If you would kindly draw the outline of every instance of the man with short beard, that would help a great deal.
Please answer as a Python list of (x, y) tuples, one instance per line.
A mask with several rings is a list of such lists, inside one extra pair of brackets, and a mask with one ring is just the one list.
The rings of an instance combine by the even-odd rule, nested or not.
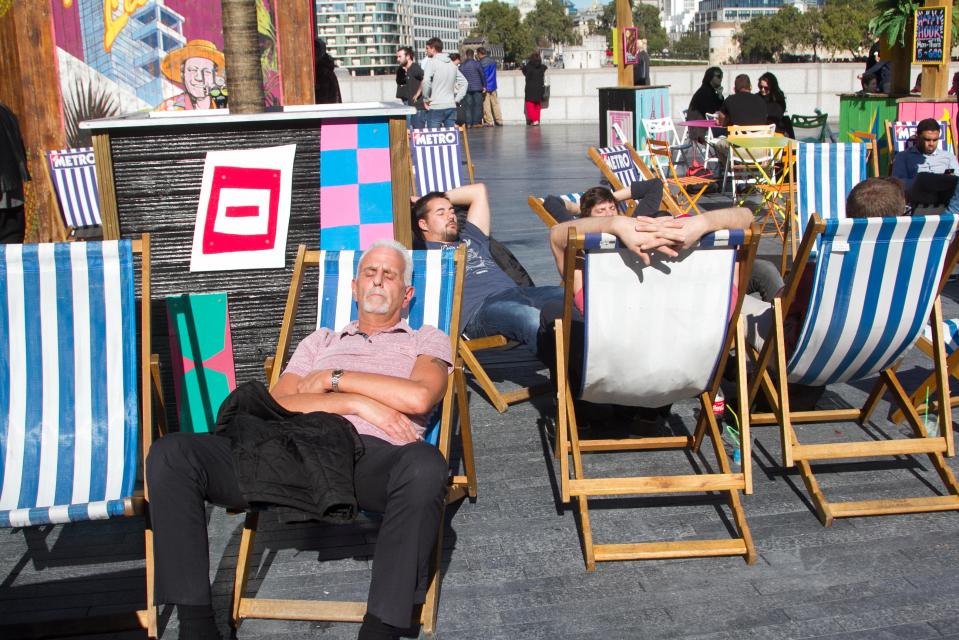
[[(364, 640), (397, 638), (410, 623), (415, 605), (423, 603), (428, 586), (430, 557), (440, 522), (450, 467), (438, 449), (422, 440), (428, 418), (445, 393), (452, 358), (448, 336), (429, 325), (413, 331), (402, 316), (413, 296), (411, 259), (402, 245), (387, 239), (373, 244), (362, 256), (353, 284), (353, 296), (358, 302), (357, 320), (338, 331), (320, 329), (303, 339), (270, 394), (283, 410), (307, 414), (320, 411), (322, 418), (342, 422), (342, 427), (357, 431), (364, 449), (355, 462), (353, 478), (357, 508), (385, 514), (377, 536), (367, 610), (358, 638)], [(250, 507), (240, 487), (229, 439), (216, 435), (173, 432), (152, 444), (146, 466), (156, 559), (156, 604), (177, 604), (181, 640), (220, 639), (211, 604), (205, 506), (207, 502), (237, 510)]]
[(405, 46), (398, 49), (396, 55), (398, 66), (396, 78), (397, 87), (396, 96), (406, 105), (416, 107), (417, 111), (415, 115), (408, 117), (408, 126), (419, 129), (425, 127), (426, 112), (420, 95), (424, 72), (420, 65), (415, 62), (413, 48)]

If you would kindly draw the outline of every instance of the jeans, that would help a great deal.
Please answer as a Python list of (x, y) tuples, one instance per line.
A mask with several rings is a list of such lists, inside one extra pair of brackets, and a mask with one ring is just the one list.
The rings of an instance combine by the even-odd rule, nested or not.
[(480, 89), (479, 91), (468, 91), (465, 97), (466, 121), (466, 125), (477, 125), (482, 124), (483, 112), (483, 102), (484, 98), (483, 93)]
[(423, 129), (427, 127), (427, 121), (428, 111), (423, 109), (417, 109), (416, 113), (410, 117), (410, 124), (413, 129)]
[(455, 126), (456, 108), (448, 108), (446, 109), (431, 109), (426, 112), (426, 120), (428, 128), (450, 127)]
[(471, 338), (495, 335), (503, 335), (512, 340), (516, 340), (539, 355), (537, 344), (541, 320), (541, 312), (544, 306), (563, 300), (564, 290), (559, 286), (543, 286), (539, 287), (513, 287), (487, 297), (465, 326), (464, 333)]

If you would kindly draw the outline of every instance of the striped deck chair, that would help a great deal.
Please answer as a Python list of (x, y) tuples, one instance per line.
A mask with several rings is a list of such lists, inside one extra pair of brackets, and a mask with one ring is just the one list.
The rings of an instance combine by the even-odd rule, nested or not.
[[(948, 372), (948, 379), (959, 378), (959, 319), (943, 320), (942, 330), (946, 359), (946, 368)], [(939, 411), (939, 403), (937, 374), (934, 370), (927, 377), (915, 390), (910, 396), (910, 400), (919, 412)], [(917, 347), (926, 355), (935, 361), (935, 345), (931, 324), (924, 328), (922, 337), (917, 341)], [(894, 407), (889, 416), (890, 420), (899, 424), (905, 416), (903, 411)], [(959, 396), (949, 396), (949, 408), (959, 405)]]
[[(448, 128), (410, 130), (410, 162), (415, 194), (421, 196), (434, 191), (444, 192), (462, 185), (461, 163), (467, 165), (469, 184), (474, 184), (473, 166), (470, 159), (466, 130), (462, 125)], [(477, 358), (476, 353), (487, 349), (504, 347), (510, 343), (504, 336), (498, 335), (470, 339), (465, 337), (459, 342), (460, 354), (472, 375), (489, 400), (499, 412), (504, 413), (510, 405), (527, 400), (543, 389), (523, 387), (506, 392), (500, 391)]]
[[(356, 307), (350, 288), (362, 251), (308, 251), (301, 245), (298, 252), (275, 356), (267, 361), (269, 387), (277, 383), (289, 353), (301, 295), (305, 284), (319, 287), (317, 315), (310, 328), (341, 328), (356, 318)], [(451, 328), (458, 326), (465, 261), (465, 246), (455, 249), (412, 251), (414, 296), (409, 307), (407, 322), (415, 329), (427, 323), (450, 334), (451, 353), (456, 354), (459, 337)], [(247, 618), (361, 622), (366, 610), (366, 602), (310, 600), (275, 600), (245, 596), (258, 520), (258, 511), (247, 511), (235, 576), (232, 616), (234, 628)], [(461, 361), (457, 358), (443, 401), (438, 407), (424, 438), (438, 447), (446, 458), (450, 457), (451, 439), (455, 431), (453, 416), (455, 400), (459, 422), (465, 475), (451, 475), (447, 501), (447, 505), (466, 496), (476, 498), (476, 482), (465, 380)], [(441, 556), (443, 527), (442, 523), (437, 541), (433, 575), (420, 621), (426, 634), (432, 634), (435, 627), (438, 599), (439, 561)], [(306, 279), (306, 268), (317, 268), (317, 280)]]
[(410, 149), (410, 169), (414, 187), (414, 195), (421, 196), (433, 191), (444, 192), (464, 184), (462, 170), (465, 166), (470, 185), (474, 183), (474, 168), (471, 160), (467, 134), (464, 126), (458, 125), (453, 127), (430, 129), (413, 129), (409, 131)]
[[(784, 466), (798, 466), (822, 523), (828, 527), (836, 517), (845, 517), (959, 509), (959, 487), (942, 454), (955, 455), (950, 412), (943, 412), (939, 434), (930, 438), (896, 375), (896, 363), (916, 342), (928, 321), (933, 325), (934, 360), (941, 407), (947, 405), (946, 367), (939, 294), (959, 255), (959, 242), (955, 242), (956, 216), (942, 216), (820, 220), (816, 215), (809, 223), (783, 296), (774, 300), (772, 327), (760, 351), (751, 353), (755, 366), (749, 392), (751, 402), (762, 387), (773, 412), (752, 414), (751, 423), (780, 425)], [(950, 493), (946, 496), (831, 503), (824, 496), (810, 466), (816, 461), (921, 454), (927, 454)], [(801, 444), (793, 424), (853, 420), (863, 424), (888, 388), (895, 406), (904, 411), (914, 438)], [(879, 378), (862, 408), (793, 412), (786, 391), (788, 384), (823, 385), (867, 379), (877, 374)], [(811, 268), (812, 286), (809, 307), (792, 353), (786, 352), (783, 317), (796, 299), (802, 272)], [(815, 243), (818, 257), (814, 264), (809, 260)]]
[(94, 152), (91, 147), (48, 151), (47, 155), (51, 178), (64, 225), (68, 229), (82, 229), (101, 225), (100, 203), (94, 163)]
[[(136, 240), (0, 246), (0, 461), (0, 526), (19, 528), (144, 514), (146, 487), (138, 485), (138, 468), (152, 442), (150, 347), (150, 283), (149, 236)], [(156, 637), (156, 614), (152, 607), (111, 620), (105, 618), (49, 622), (53, 630), (99, 628), (128, 623), (149, 628), (151, 637)], [(146, 530), (147, 603), (152, 603), (152, 534)], [(43, 633), (34, 625), (18, 625), (17, 629), (0, 627), (0, 637), (11, 638)], [(134, 254), (141, 255), (140, 323), (138, 317), (135, 287)]]
[[(544, 199), (533, 195), (528, 196), (528, 205), (533, 212), (544, 222), (549, 229), (559, 223), (550, 212), (544, 207)], [(582, 192), (571, 192), (566, 194), (560, 194), (558, 197), (566, 203), (578, 204), (583, 194)]]
[[(590, 147), (587, 152), (588, 156), (599, 169), (610, 184), (613, 191), (623, 189), (640, 180), (647, 180), (657, 176), (642, 159), (630, 143), (622, 145), (602, 148)], [(684, 214), (668, 190), (664, 189), (662, 202), (675, 217)], [(635, 207), (635, 203), (625, 206), (624, 213), (631, 215)]]
[[(815, 214), (824, 219), (845, 219), (846, 198), (854, 186), (868, 177), (866, 162), (869, 151), (868, 145), (863, 143), (801, 143), (796, 146), (794, 175), (795, 193), (794, 216), (791, 223), (790, 242), (793, 259), (797, 254), (799, 242), (804, 236), (810, 217)], [(787, 260), (786, 246), (784, 242), (782, 262), (784, 272)]]
[[(716, 556), (743, 556), (747, 563), (755, 562), (756, 553), (737, 492), (752, 493), (748, 412), (741, 406), (742, 471), (731, 470), (712, 408), (730, 350), (735, 345), (740, 367), (744, 367), (744, 326), (740, 317), (741, 305), (760, 237), (756, 224), (750, 231), (723, 231), (703, 237), (698, 246), (671, 260), (655, 254), (651, 266), (644, 266), (636, 255), (619, 247), (615, 238), (604, 234), (589, 234), (579, 238), (571, 228), (565, 258), (565, 306), (563, 318), (556, 321), (558, 408), (556, 452), (559, 459), (562, 501), (577, 500), (586, 569), (592, 572), (599, 561)], [(719, 492), (725, 497), (739, 535), (732, 539), (686, 540), (632, 544), (594, 544), (588, 509), (590, 497), (696, 493)], [(661, 437), (583, 440), (579, 434), (573, 402), (574, 393), (585, 401), (654, 408), (685, 399), (697, 399), (700, 409), (698, 422), (692, 435)], [(582, 453), (677, 449), (697, 452), (705, 436), (709, 435), (718, 465), (715, 472), (681, 475), (588, 478)], [(574, 270), (578, 252), (585, 251), (584, 282), (583, 374), (580, 389), (572, 389), (569, 373)], [(743, 399), (747, 381), (743, 372), (737, 381)], [(633, 319), (637, 331), (623, 325), (624, 319)]]

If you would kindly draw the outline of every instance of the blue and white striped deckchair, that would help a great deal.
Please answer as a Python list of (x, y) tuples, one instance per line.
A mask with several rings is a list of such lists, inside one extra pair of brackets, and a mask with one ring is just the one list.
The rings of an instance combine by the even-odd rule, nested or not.
[[(736, 346), (741, 371), (745, 371), (743, 325), (739, 315), (760, 235), (756, 226), (752, 231), (723, 231), (703, 237), (698, 246), (670, 259), (654, 254), (651, 265), (644, 265), (638, 256), (618, 244), (616, 237), (603, 234), (571, 235), (565, 255), (566, 293), (564, 316), (556, 324), (558, 390), (557, 453), (560, 463), (561, 494), (565, 503), (576, 497), (587, 569), (593, 570), (597, 561), (615, 560), (740, 555), (751, 564), (757, 557), (737, 492), (752, 493), (749, 423), (745, 403), (738, 408), (746, 418), (741, 424), (742, 470), (731, 470), (712, 408), (731, 347)], [(731, 539), (670, 541), (638, 544), (593, 544), (587, 503), (590, 497), (709, 492), (723, 492), (733, 513), (739, 536)], [(699, 400), (700, 414), (693, 435), (584, 441), (579, 435), (572, 395), (586, 401), (652, 408), (691, 398)], [(715, 472), (683, 475), (586, 478), (581, 453), (674, 449), (697, 450), (708, 433), (718, 462)], [(583, 272), (584, 302), (582, 346), (573, 346), (571, 325), (576, 255), (585, 252)], [(569, 374), (571, 349), (583, 349), (581, 387), (573, 390)], [(746, 399), (745, 373), (739, 378), (740, 398)], [(571, 478), (568, 457), (573, 459)]]
[(466, 165), (469, 185), (473, 183), (473, 171), (465, 128), (461, 126), (429, 129), (413, 129), (409, 133), (411, 165), (415, 195), (422, 195), (436, 191), (444, 193), (464, 184), (462, 169)]
[[(133, 253), (142, 253), (141, 318), (150, 318), (148, 236), (138, 240), (0, 246), (0, 486), (0, 527), (14, 527), (57, 524), (143, 514), (144, 490), (136, 488), (139, 455), (145, 456), (152, 440), (149, 356), (150, 337), (138, 327)], [(152, 562), (148, 561), (148, 584), (152, 584)], [(153, 549), (147, 544), (148, 558)]]
[(51, 177), (65, 226), (69, 228), (79, 228), (102, 225), (98, 189), (96, 179), (93, 148), (87, 147), (49, 151), (48, 156)]
[[(762, 386), (775, 412), (752, 415), (753, 424), (779, 424), (782, 431), (784, 465), (798, 464), (823, 522), (828, 525), (834, 517), (930, 510), (959, 509), (959, 488), (951, 474), (942, 473), (942, 452), (954, 455), (950, 412), (943, 412), (939, 437), (927, 437), (917, 414), (896, 377), (895, 367), (906, 351), (916, 343), (928, 322), (941, 325), (942, 317), (939, 302), (944, 270), (951, 270), (956, 260), (956, 216), (905, 217), (821, 220), (813, 216), (782, 298), (774, 301), (774, 323), (758, 357), (750, 390), (751, 400)], [(890, 456), (928, 453), (953, 495), (948, 498), (911, 498), (878, 502), (828, 503), (818, 489), (809, 461), (829, 459)], [(798, 442), (793, 423), (853, 420), (863, 423), (888, 387), (895, 403), (905, 413), (917, 437), (908, 439), (804, 445)], [(790, 383), (819, 386), (862, 380), (880, 374), (879, 381), (862, 409), (791, 412), (786, 388)], [(783, 313), (795, 304), (808, 306), (792, 352), (785, 352)], [(811, 270), (811, 293), (808, 301), (795, 300), (805, 270)], [(936, 359), (937, 375), (945, 375), (944, 357)], [(818, 258), (814, 263), (808, 259), (815, 242)]]
[(867, 169), (868, 145), (864, 143), (799, 143), (796, 147), (795, 175), (796, 193), (795, 223), (792, 235), (792, 252), (795, 257), (799, 242), (803, 237), (810, 216), (814, 213), (823, 219), (845, 219), (847, 196), (854, 186), (868, 177)]
[[(317, 267), (318, 284), (316, 328), (341, 329), (357, 318), (356, 304), (353, 299), (351, 285), (362, 255), (361, 251), (307, 251), (302, 244), (299, 248), (275, 357), (268, 364), (271, 387), (277, 382), (290, 350), (291, 337), (297, 322), (297, 310), (307, 267)], [(458, 326), (465, 264), (465, 247), (410, 251), (413, 262), (412, 286), (416, 289), (406, 314), (407, 321), (414, 330), (424, 325), (434, 326), (450, 335), (452, 355), (456, 358), (459, 335), (450, 328)], [(233, 621), (235, 627), (245, 618), (352, 621), (361, 623), (367, 603), (323, 600), (268, 600), (244, 596), (249, 571), (258, 516), (252, 511), (247, 514), (242, 536), (234, 588)], [(476, 497), (476, 482), (465, 380), (462, 368), (458, 363), (450, 375), (446, 393), (424, 435), (425, 440), (437, 446), (446, 458), (450, 458), (450, 442), (454, 432), (453, 403), (457, 402), (465, 475), (451, 475), (446, 504), (467, 496)], [(420, 620), (426, 633), (432, 634), (436, 623), (439, 570), (434, 571)], [(442, 544), (442, 524), (437, 541), (434, 569), (438, 567)]]
[[(658, 176), (649, 168), (630, 143), (626, 144), (602, 148), (590, 147), (587, 152), (588, 156), (599, 169), (611, 186), (612, 190), (616, 191), (630, 186), (633, 182), (647, 180)], [(683, 215), (682, 211), (672, 196), (668, 189), (664, 189), (662, 200), (668, 210), (675, 216)], [(631, 206), (620, 206), (624, 212), (631, 216), (635, 205)]]
[[(946, 360), (946, 367), (950, 378), (959, 376), (959, 319), (948, 319), (941, 323)], [(931, 399), (938, 400), (939, 385), (937, 379), (937, 373), (934, 369), (922, 383), (918, 385), (910, 397), (912, 404), (920, 411), (928, 411)], [(931, 325), (926, 325), (922, 336), (917, 343), (917, 347), (930, 358), (935, 359), (934, 337)], [(890, 420), (896, 423), (901, 422), (905, 416), (902, 410), (894, 408), (890, 413)], [(959, 396), (951, 396), (948, 401), (952, 407), (959, 403)]]
[[(549, 227), (555, 226), (558, 222), (550, 212), (544, 207), (544, 198), (542, 198), (531, 195), (528, 198), (528, 204), (532, 211)], [(582, 192), (571, 192), (557, 196), (566, 203), (570, 203), (578, 205), (583, 194)]]

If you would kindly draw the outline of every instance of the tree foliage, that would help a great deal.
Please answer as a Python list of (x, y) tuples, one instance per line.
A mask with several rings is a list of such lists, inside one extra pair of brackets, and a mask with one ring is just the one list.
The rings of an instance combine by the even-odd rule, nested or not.
[(820, 45), (833, 56), (847, 51), (857, 54), (866, 52), (873, 41), (870, 37), (870, 18), (874, 13), (870, 4), (859, 0), (831, 0), (820, 10), (815, 12), (819, 17), (819, 31), (821, 35)]
[(483, 36), (491, 43), (501, 43), (504, 47), (504, 57), (507, 62), (516, 62), (525, 58), (534, 50), (535, 44), (527, 26), (522, 22), (518, 8), (495, 0), (491, 0), (481, 3), (477, 17), (477, 25), (472, 35)]
[(573, 21), (566, 12), (565, 4), (560, 0), (537, 0), (536, 7), (525, 17), (525, 23), (531, 35), (541, 47), (560, 43), (567, 44), (578, 44), (582, 41), (580, 37), (574, 30)]
[(672, 57), (687, 59), (702, 60), (708, 59), (708, 35), (689, 31), (684, 34), (670, 46), (670, 50)]
[[(646, 38), (648, 51), (657, 52), (669, 47), (668, 39), (666, 31), (662, 24), (659, 10), (655, 6), (646, 4), (637, 4), (633, 9), (633, 24), (639, 29), (639, 38)], [(612, 0), (603, 7), (603, 12), (596, 32), (606, 36), (608, 42), (610, 42), (611, 29), (616, 26), (615, 21), (616, 11), (615, 0)]]

